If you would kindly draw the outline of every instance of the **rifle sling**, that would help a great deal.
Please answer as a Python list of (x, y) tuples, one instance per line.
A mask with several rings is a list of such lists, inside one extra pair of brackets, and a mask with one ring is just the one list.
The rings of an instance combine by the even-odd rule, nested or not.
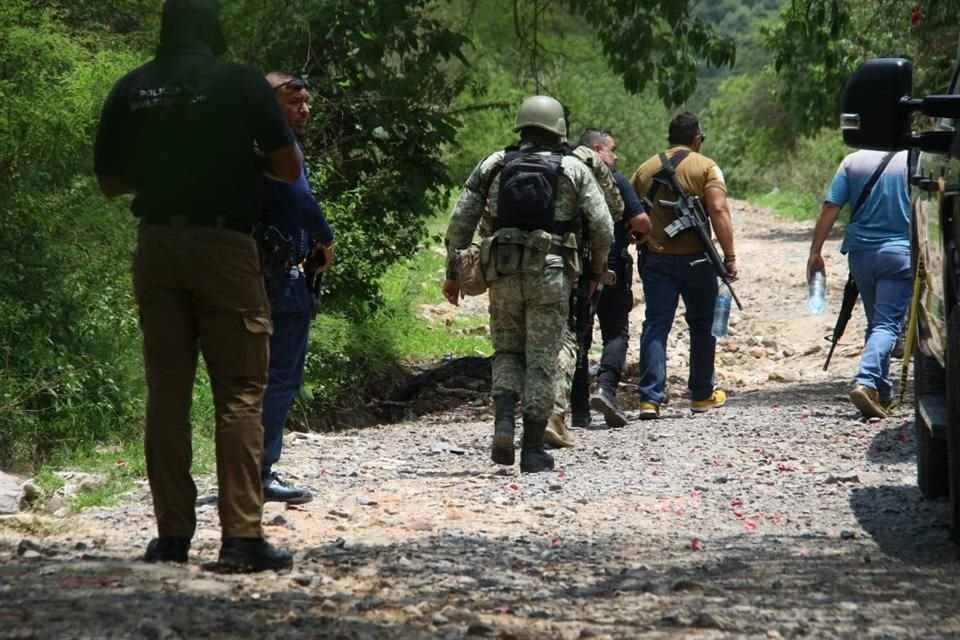
[[(852, 307), (859, 292), (858, 287), (852, 275), (848, 273), (848, 280), (844, 289), (844, 294), (841, 306), (831, 340), (832, 345), (823, 369), (827, 370), (835, 345), (843, 334), (852, 311)], [(848, 224), (852, 224), (855, 218), (865, 203), (875, 185), (896, 152), (888, 152), (882, 159), (880, 163), (867, 182), (860, 194), (856, 203), (851, 210), (850, 218)], [(849, 308), (845, 308), (843, 303), (847, 303), (849, 297), (850, 301)]]
[(659, 156), (661, 163), (661, 169), (658, 173), (654, 175), (653, 181), (647, 195), (647, 199), (652, 203), (656, 202), (655, 196), (661, 185), (673, 190), (675, 185), (674, 175), (678, 166), (689, 154), (689, 150), (683, 149), (676, 153), (668, 160), (665, 152), (661, 152)]

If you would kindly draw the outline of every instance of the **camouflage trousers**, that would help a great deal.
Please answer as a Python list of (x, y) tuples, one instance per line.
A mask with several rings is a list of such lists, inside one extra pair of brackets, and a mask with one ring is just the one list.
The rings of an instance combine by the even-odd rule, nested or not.
[(489, 304), (491, 337), (495, 352), (492, 373), (492, 389), (494, 394), (506, 391), (512, 392), (522, 399), (524, 415), (536, 419), (546, 420), (551, 412), (555, 396), (557, 361), (567, 324), (571, 279), (565, 271), (562, 257), (548, 254), (543, 272), (539, 274), (519, 274), (500, 277), (489, 284)]
[(576, 370), (578, 347), (576, 333), (566, 326), (556, 365), (557, 369), (555, 383), (555, 389), (552, 413), (563, 416), (568, 408), (574, 375)]

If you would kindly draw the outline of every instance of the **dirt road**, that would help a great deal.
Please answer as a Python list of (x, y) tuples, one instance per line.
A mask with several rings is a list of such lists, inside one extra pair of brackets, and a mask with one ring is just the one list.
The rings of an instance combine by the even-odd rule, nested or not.
[[(733, 313), (731, 335), (719, 344), (718, 383), (731, 393), (727, 407), (695, 416), (684, 396), (686, 334), (679, 320), (669, 348), (670, 400), (658, 422), (637, 421), (628, 384), (620, 392), (631, 423), (610, 431), (597, 416), (591, 429), (576, 429), (577, 447), (556, 452), (557, 471), (527, 476), (489, 463), (490, 415), (481, 378), (463, 373), (437, 381), (428, 392), (452, 408), (430, 412), (424, 402), (407, 403), (408, 421), (334, 433), (289, 435), (280, 470), (315, 491), (317, 499), (298, 508), (266, 506), (267, 535), (296, 552), (291, 573), (224, 577), (203, 569), (216, 555), (219, 535), (214, 503), (198, 507), (200, 522), (188, 566), (155, 566), (135, 561), (153, 532), (148, 491), (142, 486), (119, 505), (61, 518), (30, 515), (0, 520), (0, 638), (781, 638), (947, 638), (960, 636), (956, 548), (948, 540), (946, 503), (922, 501), (914, 482), (914, 435), (910, 409), (882, 421), (864, 422), (846, 400), (864, 326), (859, 308), (827, 373), (821, 367), (846, 272), (835, 237), (827, 243), (828, 311), (823, 317), (807, 314), (803, 273), (811, 225), (786, 222), (761, 209), (734, 202), (742, 278), (736, 287), (747, 309)], [(483, 312), (483, 302), (475, 298), (460, 308), (439, 307), (423, 310), (430, 317)], [(636, 308), (630, 362), (634, 367), (642, 304)], [(210, 477), (199, 480), (204, 495), (215, 492)]]

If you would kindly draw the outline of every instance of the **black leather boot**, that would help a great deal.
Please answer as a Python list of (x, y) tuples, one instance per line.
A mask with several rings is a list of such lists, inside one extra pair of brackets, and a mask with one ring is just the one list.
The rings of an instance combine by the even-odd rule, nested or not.
[(220, 549), (218, 571), (225, 573), (241, 573), (288, 569), (292, 568), (292, 555), (288, 552), (273, 546), (261, 537), (256, 538), (224, 538)]
[(513, 465), (515, 461), (514, 437), (515, 429), (515, 412), (516, 396), (511, 392), (499, 392), (493, 396), (495, 408), (495, 426), (491, 456), (494, 462), (504, 465)]
[(142, 558), (144, 562), (154, 563), (157, 562), (171, 562), (184, 563), (188, 561), (188, 554), (191, 542), (190, 538), (163, 536), (152, 539), (148, 544), (146, 552)]
[(520, 468), (522, 473), (533, 473), (554, 470), (554, 458), (544, 450), (544, 433), (547, 423), (546, 419), (534, 419), (524, 416), (524, 427), (522, 443)]

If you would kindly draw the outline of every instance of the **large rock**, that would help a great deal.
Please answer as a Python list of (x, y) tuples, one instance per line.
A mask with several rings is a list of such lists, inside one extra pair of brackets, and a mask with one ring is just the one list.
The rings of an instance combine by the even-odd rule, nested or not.
[(16, 477), (0, 471), (0, 515), (14, 514), (19, 512), (20, 508), (20, 504), (23, 497), (22, 481)]

